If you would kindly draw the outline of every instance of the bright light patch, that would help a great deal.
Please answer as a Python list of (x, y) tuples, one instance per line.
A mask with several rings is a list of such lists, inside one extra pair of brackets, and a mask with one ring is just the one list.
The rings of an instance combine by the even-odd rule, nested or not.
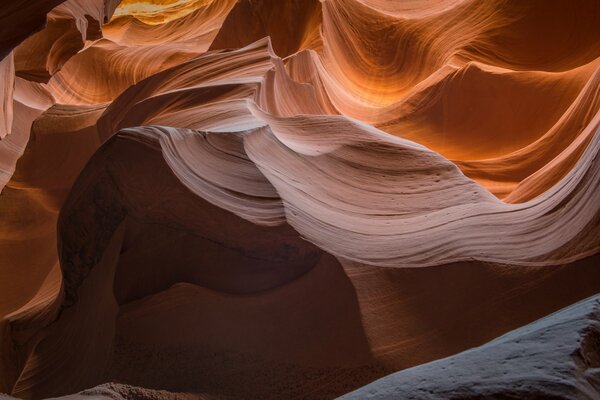
[(119, 5), (114, 14), (114, 17), (117, 17), (130, 15), (143, 22), (149, 24), (161, 24), (184, 16), (210, 2), (210, 0), (123, 0)]

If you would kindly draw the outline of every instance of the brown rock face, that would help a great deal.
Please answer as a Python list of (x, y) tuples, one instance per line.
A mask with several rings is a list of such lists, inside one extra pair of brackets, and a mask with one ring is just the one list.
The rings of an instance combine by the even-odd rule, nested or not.
[[(1, 46), (0, 55), (0, 59), (4, 59), (10, 52), (14, 48), (35, 32), (42, 29), (46, 23), (46, 15), (55, 7), (64, 2), (64, 0), (45, 0), (32, 2), (24, 0), (7, 2), (2, 7), (0, 11), (0, 19), (2, 22), (0, 30)], [(19, 24), (13, 23), (19, 20)]]
[[(347, 394), (351, 398), (514, 398), (591, 399), (598, 396), (598, 299), (573, 304), (600, 291), (600, 2), (551, 1), (223, 0), (71, 0), (8, 2), (0, 8), (0, 391), (19, 398), (214, 399), (330, 399)], [(527, 325), (561, 308), (561, 312)]]
[(507, 399), (512, 398), (543, 399), (595, 399), (600, 396), (599, 365), (598, 361), (600, 332), (600, 296), (596, 295), (519, 329), (510, 332), (484, 345), (447, 358), (422, 365), (393, 374), (342, 397), (339, 399), (362, 399), (366, 397), (376, 399), (468, 399), (491, 398)]

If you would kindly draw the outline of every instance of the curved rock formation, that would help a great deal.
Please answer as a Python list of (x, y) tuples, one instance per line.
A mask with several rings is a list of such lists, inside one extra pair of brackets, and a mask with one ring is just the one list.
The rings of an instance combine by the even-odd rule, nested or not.
[[(44, 0), (33, 2), (25, 0), (20, 0), (4, 4), (0, 11), (0, 20), (2, 21), (0, 33), (1, 42), (0, 47), (0, 59), (4, 59), (11, 51), (14, 48), (31, 35), (45, 26), (47, 19), (47, 13), (65, 0)], [(13, 21), (20, 21), (20, 24), (10, 23)]]
[[(538, 398), (542, 399), (565, 398), (597, 398), (599, 389), (598, 376), (597, 338), (599, 334), (598, 313), (599, 297), (595, 296), (524, 327), (510, 332), (484, 345), (450, 357), (393, 374), (344, 396), (340, 399), (366, 398), (383, 399), (441, 399), (452, 398), (461, 399), (484, 398)], [(101, 399), (144, 399), (161, 398), (165, 399), (212, 398), (199, 395), (193, 397), (189, 394), (157, 391), (111, 383), (90, 389), (73, 396), (67, 396), (60, 399), (85, 399), (92, 396)]]
[[(457, 368), (455, 384), (435, 379), (438, 366), (453, 360), (483, 360), (491, 353), (500, 358), (525, 332), (516, 331), (476, 350), (420, 367), (414, 366), (457, 354), (600, 291), (600, 5), (595, 1), (520, 2), (459, 0), (394, 2), (383, 0), (276, 1), (268, 0), (127, 0), (118, 7), (114, 0), (66, 1), (51, 10), (40, 0), (30, 16), (48, 12), (46, 28), (32, 23), (25, 32), (0, 33), (5, 58), (0, 62), (0, 348), (0, 391), (26, 399), (73, 394), (109, 381), (117, 383), (80, 394), (148, 398), (334, 398), (393, 372), (410, 368), (374, 384), (375, 393), (402, 395), (394, 382), (421, 376), (431, 398), (492, 395), (489, 387), (464, 380), (471, 366)], [(550, 317), (565, 334), (562, 350), (575, 349), (577, 327), (590, 321), (570, 311)], [(591, 384), (552, 386), (555, 398), (591, 397)], [(550, 383), (585, 372), (570, 365), (544, 371)], [(557, 336), (525, 335), (521, 347), (554, 346)], [(515, 394), (515, 373), (499, 381), (498, 396)], [(592, 346), (583, 357), (593, 364), (599, 350)], [(545, 368), (571, 357), (558, 352)], [(527, 395), (550, 395), (532, 384)], [(528, 363), (540, 361), (533, 353), (522, 352)], [(595, 308), (590, 300), (572, 310)], [(1, 20), (14, 9), (2, 6)]]
[(15, 67), (17, 75), (32, 81), (47, 82), (64, 64), (71, 57), (83, 48), (86, 42), (97, 39), (102, 36), (101, 25), (109, 20), (116, 4), (113, 0), (98, 1), (94, 0), (80, 1), (69, 0), (54, 9), (48, 14), (48, 22), (44, 30), (30, 37), (17, 47), (15, 51)]
[(522, 328), (510, 332), (484, 345), (445, 359), (422, 365), (388, 376), (340, 398), (345, 399), (440, 399), (511, 398), (546, 399), (596, 399), (600, 394), (598, 339), (600, 335), (600, 296), (594, 296)]

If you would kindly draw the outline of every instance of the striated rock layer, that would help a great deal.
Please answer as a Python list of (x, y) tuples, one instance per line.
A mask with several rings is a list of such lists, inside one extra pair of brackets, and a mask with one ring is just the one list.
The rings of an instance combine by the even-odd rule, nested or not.
[[(397, 371), (401, 371), (348, 396), (436, 398), (514, 397), (593, 398), (597, 395), (597, 358), (594, 331), (596, 300), (589, 300), (468, 352), (472, 348), (600, 291), (600, 2), (536, 1), (236, 0), (126, 0), (63, 1), (0, 5), (0, 139), (0, 391), (25, 399), (68, 395), (119, 398), (287, 398), (331, 399)], [(14, 31), (4, 28), (22, 13), (25, 23)], [(543, 381), (525, 373), (526, 366), (539, 366)], [(449, 369), (454, 381), (437, 377)], [(579, 349), (582, 359), (568, 358)]]

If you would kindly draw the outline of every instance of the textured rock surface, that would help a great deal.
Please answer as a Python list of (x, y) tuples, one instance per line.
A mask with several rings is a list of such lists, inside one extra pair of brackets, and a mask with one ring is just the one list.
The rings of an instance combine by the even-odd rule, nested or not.
[(596, 399), (600, 397), (600, 296), (596, 295), (519, 329), (510, 332), (484, 345), (453, 356), (399, 372), (381, 379), (340, 398), (345, 400), (354, 399), (518, 399)]
[[(79, 393), (60, 397), (53, 399), (68, 400), (160, 400), (228, 400), (224, 397), (215, 397), (207, 395), (167, 392), (169, 391), (154, 390), (137, 387), (129, 385), (114, 383), (106, 383), (83, 391)], [(10, 400), (16, 398), (6, 395), (0, 394), (0, 399)]]
[(114, 396), (199, 396), (214, 398), (332, 399), (388, 374), (465, 351), (600, 291), (600, 3), (595, 0), (570, 1), (384, 0), (139, 0), (93, 0), (54, 2), (38, 0), (0, 5), (0, 188), (0, 390), (25, 399), (67, 395), (110, 381), (120, 384), (98, 389)]

